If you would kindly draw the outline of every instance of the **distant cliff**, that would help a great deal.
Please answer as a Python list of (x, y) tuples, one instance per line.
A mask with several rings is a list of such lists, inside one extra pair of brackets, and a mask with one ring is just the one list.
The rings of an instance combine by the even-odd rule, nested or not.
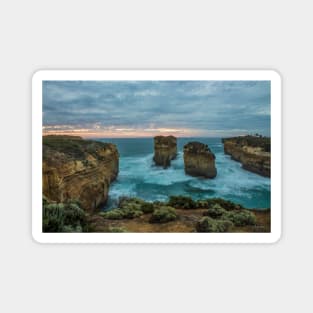
[(225, 154), (231, 155), (232, 159), (238, 161), (242, 163), (242, 168), (260, 175), (267, 177), (271, 177), (271, 143), (270, 138), (266, 137), (258, 136), (251, 136), (250, 135), (246, 136), (229, 138), (223, 138), (222, 141), (224, 145), (224, 150)]
[(198, 176), (208, 178), (213, 178), (217, 175), (217, 171), (215, 165), (215, 155), (211, 151), (208, 146), (202, 143), (198, 142), (190, 142), (184, 146), (184, 162), (185, 170), (186, 174), (193, 176)]
[(75, 199), (79, 200), (83, 209), (87, 211), (93, 211), (106, 203), (110, 184), (117, 177), (119, 169), (119, 156), (118, 151), (115, 145), (109, 143), (105, 143), (89, 140), (84, 140), (80, 137), (72, 136), (43, 136), (43, 195), (49, 199), (59, 202), (63, 202), (69, 199)]
[(154, 160), (155, 164), (159, 166), (163, 166), (163, 168), (167, 168), (171, 164), (171, 160), (172, 160), (176, 157), (177, 153), (177, 141), (176, 137), (172, 136), (158, 136), (154, 137)]

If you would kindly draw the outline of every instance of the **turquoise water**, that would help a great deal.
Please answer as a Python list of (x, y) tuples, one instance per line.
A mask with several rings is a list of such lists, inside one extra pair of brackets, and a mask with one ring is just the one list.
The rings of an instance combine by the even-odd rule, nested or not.
[[(158, 200), (163, 201), (167, 200), (170, 195), (186, 195), (190, 196), (194, 199), (199, 199), (217, 197), (221, 197), (239, 203), (248, 208), (266, 208), (270, 207), (270, 192), (271, 188), (270, 179), (258, 175), (242, 169), (241, 164), (230, 159), (230, 156), (224, 155), (221, 138), (178, 138), (178, 155), (176, 159), (172, 161), (171, 166), (167, 169), (155, 166), (153, 162), (153, 138), (115, 139), (107, 139), (96, 139), (105, 142), (111, 142), (117, 145), (120, 155), (120, 170), (117, 180), (111, 184), (107, 208), (116, 206), (119, 196), (129, 196), (138, 197), (150, 201)], [(183, 145), (190, 141), (199, 141), (207, 144), (216, 156), (217, 177), (214, 179), (209, 179), (197, 178), (189, 176), (184, 173), (183, 155)]]

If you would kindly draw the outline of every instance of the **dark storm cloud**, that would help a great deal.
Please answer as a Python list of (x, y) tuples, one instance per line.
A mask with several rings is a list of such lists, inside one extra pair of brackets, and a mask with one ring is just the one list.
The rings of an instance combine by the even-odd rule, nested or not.
[(114, 81), (44, 81), (43, 86), (43, 122), (46, 127), (62, 128), (111, 129), (144, 129), (169, 128), (187, 129), (197, 131), (204, 135), (209, 135), (215, 131), (220, 132), (258, 132), (266, 135), (270, 135), (270, 81)]

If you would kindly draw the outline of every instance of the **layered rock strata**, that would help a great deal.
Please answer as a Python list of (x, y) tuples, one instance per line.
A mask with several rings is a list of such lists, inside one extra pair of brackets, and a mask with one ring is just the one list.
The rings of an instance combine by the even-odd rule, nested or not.
[(271, 155), (270, 138), (266, 137), (256, 136), (241, 136), (243, 137), (224, 138), (222, 141), (224, 145), (224, 153), (230, 155), (233, 160), (238, 161), (242, 164), (242, 168), (257, 174), (267, 177), (271, 177)]
[(184, 161), (185, 173), (192, 176), (196, 176), (208, 178), (213, 178), (217, 176), (217, 171), (215, 165), (215, 155), (211, 151), (208, 146), (202, 143), (198, 142), (190, 142), (184, 146)]
[(153, 160), (157, 166), (163, 166), (163, 168), (166, 168), (170, 166), (171, 162), (171, 160), (175, 159), (177, 154), (177, 141), (176, 137), (172, 136), (158, 136), (154, 137), (154, 156)]
[(77, 199), (81, 203), (81, 207), (87, 211), (93, 211), (106, 203), (110, 184), (117, 177), (119, 169), (119, 156), (118, 151), (115, 145), (109, 143), (105, 143), (88, 140), (84, 140), (80, 137), (72, 136), (43, 136), (43, 171), (42, 175), (43, 189), (43, 195), (49, 199), (54, 201), (61, 202), (71, 199)]

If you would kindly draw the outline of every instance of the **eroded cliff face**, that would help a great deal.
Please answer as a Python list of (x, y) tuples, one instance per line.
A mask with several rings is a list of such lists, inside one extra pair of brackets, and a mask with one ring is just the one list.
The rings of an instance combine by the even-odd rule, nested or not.
[(117, 177), (119, 169), (119, 156), (118, 151), (115, 145), (109, 143), (105, 143), (88, 140), (83, 140), (82, 138), (73, 136), (43, 136), (43, 195), (49, 199), (59, 202), (63, 202), (69, 199), (78, 199), (83, 209), (87, 211), (93, 211), (106, 203), (110, 184)]
[(208, 178), (213, 178), (217, 176), (217, 171), (215, 165), (215, 156), (210, 150), (207, 145), (199, 142), (190, 142), (184, 146), (184, 165), (186, 174), (193, 176), (198, 176)]
[(171, 164), (171, 160), (172, 160), (176, 157), (177, 153), (177, 141), (176, 137), (172, 136), (158, 136), (154, 137), (154, 160), (155, 164), (159, 166), (163, 166), (163, 168), (167, 168)]
[(224, 146), (224, 150), (225, 154), (231, 155), (232, 159), (241, 163), (242, 163), (242, 168), (252, 172), (266, 177), (270, 177), (271, 173), (271, 163), (270, 142), (270, 138), (263, 137), (247, 136), (242, 137), (226, 138), (223, 139)]

